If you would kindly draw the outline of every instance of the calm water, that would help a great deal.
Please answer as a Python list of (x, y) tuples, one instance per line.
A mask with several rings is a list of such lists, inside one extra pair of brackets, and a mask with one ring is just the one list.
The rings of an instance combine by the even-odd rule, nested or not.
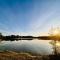
[(52, 49), (52, 45), (48, 43), (51, 41), (44, 40), (46, 41), (42, 40), (32, 40), (30, 41), (26, 40), (22, 40), (20, 41), (4, 41), (0, 42), (0, 50), (10, 50), (19, 52), (23, 51), (26, 52), (30, 52), (44, 54), (51, 54), (53, 50)]

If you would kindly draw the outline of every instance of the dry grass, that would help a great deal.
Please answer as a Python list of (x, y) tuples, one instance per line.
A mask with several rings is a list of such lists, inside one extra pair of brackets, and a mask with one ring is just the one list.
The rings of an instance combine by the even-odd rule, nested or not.
[(24, 53), (20, 52), (20, 53), (9, 51), (3, 51), (1, 52), (0, 53), (0, 60), (60, 60), (60, 54), (56, 56), (54, 55), (37, 55), (33, 56), (32, 54), (28, 53)]
[(33, 56), (28, 53), (18, 53), (10, 51), (3, 51), (5, 52), (0, 52), (0, 60), (42, 60), (42, 56)]

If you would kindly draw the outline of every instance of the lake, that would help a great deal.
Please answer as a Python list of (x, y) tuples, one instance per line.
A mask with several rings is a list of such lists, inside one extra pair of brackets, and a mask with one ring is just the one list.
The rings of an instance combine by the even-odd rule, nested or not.
[(36, 40), (29, 40), (31, 41), (25, 40), (23, 40), (19, 41), (21, 40), (17, 41), (1, 41), (0, 44), (0, 51), (4, 51), (7, 50), (11, 51), (24, 52), (29, 52), (41, 54), (52, 54), (53, 51), (52, 46), (49, 42), (51, 41), (47, 40), (40, 40), (34, 39)]

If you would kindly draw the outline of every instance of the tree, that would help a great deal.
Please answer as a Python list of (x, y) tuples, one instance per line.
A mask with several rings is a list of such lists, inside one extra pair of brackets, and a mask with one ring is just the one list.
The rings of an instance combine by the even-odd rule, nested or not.
[(2, 33), (0, 33), (0, 40), (2, 37)]
[(57, 43), (58, 45), (57, 40), (59, 43), (60, 37), (60, 28), (59, 27), (51, 29), (50, 33), (50, 37), (51, 35), (53, 39), (50, 43), (52, 45), (53, 45), (54, 54), (57, 55), (57, 51), (58, 53), (57, 48)]

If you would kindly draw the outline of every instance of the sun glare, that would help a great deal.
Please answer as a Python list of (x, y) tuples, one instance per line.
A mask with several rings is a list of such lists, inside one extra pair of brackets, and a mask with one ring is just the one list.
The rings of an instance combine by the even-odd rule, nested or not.
[(60, 36), (60, 29), (58, 28), (53, 29), (51, 31), (51, 35), (56, 36)]
[(59, 35), (59, 31), (58, 30), (54, 30), (53, 33), (53, 35)]

